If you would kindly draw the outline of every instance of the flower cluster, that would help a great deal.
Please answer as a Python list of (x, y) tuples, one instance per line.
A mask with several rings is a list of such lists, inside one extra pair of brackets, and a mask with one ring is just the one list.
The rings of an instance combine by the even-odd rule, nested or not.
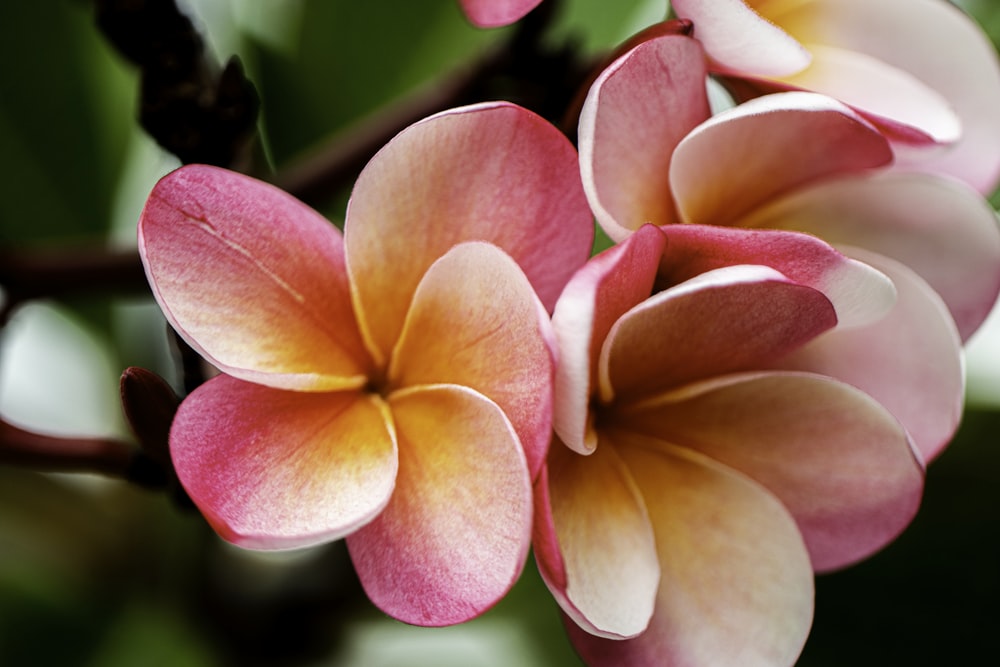
[[(517, 579), (532, 543), (541, 575), (563, 610), (573, 644), (589, 664), (791, 665), (812, 625), (813, 573), (843, 567), (876, 552), (906, 528), (920, 504), (925, 466), (948, 444), (958, 424), (963, 398), (962, 343), (980, 326), (1000, 292), (1000, 233), (986, 194), (1000, 176), (1000, 71), (993, 53), (968, 18), (940, 0), (757, 2), (675, 2), (676, 20), (649, 32), (596, 77), (580, 113), (577, 151), (554, 126), (513, 103), (488, 103), (446, 111), (405, 129), (371, 160), (355, 184), (342, 232), (289, 195), (244, 175), (195, 164), (167, 175), (152, 192), (140, 220), (140, 247), (149, 280), (169, 323), (221, 373), (185, 398), (171, 427), (171, 453), (180, 481), (219, 535), (237, 544), (266, 549), (306, 546), (344, 537), (366, 593), (382, 610), (411, 624), (442, 625), (471, 619), (498, 601)], [(462, 6), (477, 25), (509, 24), (538, 3), (467, 1)], [(713, 114), (705, 89), (709, 75), (726, 84), (738, 105)], [(615, 245), (589, 259), (595, 220)], [(968, 78), (950, 76), (957, 65), (975, 72)]]

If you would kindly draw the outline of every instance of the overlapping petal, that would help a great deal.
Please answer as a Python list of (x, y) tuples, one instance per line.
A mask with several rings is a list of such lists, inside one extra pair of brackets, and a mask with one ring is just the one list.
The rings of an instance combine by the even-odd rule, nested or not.
[(570, 623), (567, 628), (578, 652), (590, 665), (734, 665), (757, 667), (792, 664), (802, 648), (812, 620), (813, 574), (804, 544), (794, 522), (780, 502), (755, 482), (697, 452), (625, 433), (615, 433), (619, 448), (645, 499), (654, 528), (662, 573), (653, 620), (647, 631), (632, 640), (616, 641), (597, 637)]
[(895, 289), (890, 279), (868, 265), (849, 258), (838, 252), (825, 242), (811, 235), (764, 230), (732, 228), (690, 224), (665, 226), (661, 229), (667, 237), (667, 247), (659, 267), (658, 284), (664, 287), (678, 284), (711, 270), (741, 264), (756, 264), (773, 268), (795, 282), (822, 291), (831, 302), (835, 310), (839, 327), (867, 324), (884, 316), (895, 302)]
[(978, 328), (990, 311), (1000, 292), (1000, 233), (995, 212), (985, 200), (969, 187), (959, 182), (925, 175), (890, 172), (873, 176), (837, 178), (820, 183), (763, 207), (742, 223), (751, 226), (798, 229), (818, 235), (832, 243), (857, 246), (896, 259), (915, 271), (944, 299), (965, 341)]
[(612, 328), (602, 349), (599, 368), (600, 398), (605, 403), (635, 400), (692, 382), (722, 374), (758, 368), (794, 350), (837, 323), (833, 305), (820, 291), (792, 282), (769, 266), (737, 265), (711, 271), (655, 295), (621, 317)]
[(281, 549), (308, 546), (340, 538), (376, 517), (393, 492), (397, 468), (397, 449), (391, 419), (382, 400), (357, 391), (303, 393), (270, 388), (221, 375), (205, 383), (182, 402), (174, 420), (170, 437), (171, 455), (177, 474), (194, 503), (222, 537), (241, 546), (263, 549)]
[[(886, 165), (893, 159), (887, 140), (873, 126), (847, 107), (830, 98), (810, 93), (791, 92), (761, 97), (718, 114), (697, 127), (675, 147), (670, 165), (670, 183), (683, 221), (705, 224), (733, 224), (756, 208), (811, 182)], [(646, 150), (659, 150), (659, 146), (649, 146)]]
[(702, 49), (696, 41), (684, 36), (668, 35), (644, 42), (623, 56), (604, 71), (592, 86), (582, 110), (579, 125), (580, 166), (585, 189), (597, 220), (612, 239), (619, 241), (644, 223), (665, 224), (678, 221), (668, 180), (671, 153), (684, 136), (710, 115), (705, 83), (706, 71)]
[(670, 0), (671, 7), (678, 16), (691, 20), (694, 24), (696, 37), (704, 44), (706, 53), (715, 70), (723, 72), (732, 71), (739, 73), (753, 72), (765, 76), (785, 76), (797, 73), (807, 67), (812, 59), (808, 51), (797, 41), (778, 26), (764, 19), (742, 0), (716, 0), (709, 2), (702, 0)]
[(460, 0), (462, 8), (471, 22), (478, 27), (487, 28), (504, 26), (515, 22), (524, 16), (539, 4), (542, 0)]
[(963, 132), (961, 122), (944, 97), (908, 72), (892, 66), (882, 60), (856, 51), (824, 45), (811, 45), (810, 50), (814, 57), (812, 65), (801, 72), (781, 79), (788, 85), (829, 95), (853, 107), (878, 125), (880, 118), (914, 128), (927, 138), (916, 143), (950, 143), (958, 140)]
[[(899, 161), (908, 168), (954, 175), (984, 194), (992, 191), (1000, 178), (1000, 127), (992, 110), (1000, 107), (1000, 66), (994, 46), (974, 21), (951, 3), (934, 0), (808, 0), (800, 2), (772, 2), (768, 0), (747, 0), (746, 4), (761, 14), (760, 24), (770, 22), (787, 32), (813, 54), (812, 65), (789, 79), (779, 74), (774, 80), (833, 95), (845, 95), (844, 101), (912, 126), (920, 132), (944, 141), (956, 131), (955, 116), (962, 136), (945, 151), (898, 152)], [(713, 33), (729, 34), (728, 17), (712, 15), (698, 23), (698, 36), (715, 50)], [(757, 66), (751, 57), (742, 68), (735, 59), (729, 59), (730, 69), (750, 77), (774, 77)], [(673, 4), (681, 17), (704, 11), (696, 5), (709, 4), (682, 0)]]
[(598, 363), (601, 347), (616, 320), (651, 294), (666, 240), (662, 231), (651, 225), (645, 225), (623, 241), (593, 258), (574, 275), (557, 303), (552, 320), (559, 348), (559, 361), (556, 372), (555, 386), (554, 429), (571, 449), (582, 454), (590, 453), (596, 446), (596, 434), (593, 429), (590, 401), (596, 392)]
[(580, 182), (576, 153), (567, 139), (554, 126), (523, 108), (504, 103), (488, 103), (444, 112), (414, 124), (399, 134), (370, 161), (356, 183), (347, 212), (345, 232), (349, 271), (362, 327), (377, 358), (386, 359), (400, 333), (412, 294), (429, 265), (459, 242), (480, 240), (495, 244), (514, 257), (549, 311), (571, 274), (586, 260), (592, 245), (593, 223)]
[(164, 176), (151, 193), (139, 221), (139, 249), (156, 298), (169, 321), (194, 348), (219, 367), (235, 377), (280, 388), (318, 390), (361, 386), (371, 363), (362, 343), (352, 309), (340, 232), (317, 213), (275, 187), (236, 173), (204, 165), (191, 165)]
[(538, 471), (545, 457), (551, 435), (555, 343), (548, 316), (521, 270), (512, 259), (495, 246), (480, 242), (470, 242), (456, 246), (431, 266), (415, 292), (413, 302), (389, 368), (389, 386), (409, 386), (450, 383), (472, 388), (496, 402), (513, 424), (523, 446), (533, 475)]
[(939, 454), (953, 436), (961, 417), (964, 393), (964, 368), (959, 335), (945, 305), (937, 294), (918, 276), (903, 265), (886, 257), (855, 248), (844, 248), (847, 252), (880, 269), (892, 278), (897, 287), (898, 301), (886, 317), (863, 328), (829, 332), (780, 362), (781, 367), (803, 369), (826, 374), (859, 387), (888, 409), (906, 428), (925, 461), (930, 461)]
[(634, 636), (646, 629), (653, 611), (660, 570), (653, 531), (644, 501), (629, 471), (612, 445), (599, 447), (590, 456), (579, 456), (556, 440), (547, 463), (548, 469), (536, 493), (536, 514), (541, 514), (535, 524), (535, 552), (541, 574), (563, 609), (578, 625), (599, 636), (619, 639)]
[(838, 568), (869, 555), (893, 539), (911, 521), (919, 505), (923, 486), (923, 467), (912, 449), (907, 432), (891, 413), (871, 397), (829, 377), (811, 374), (767, 372), (726, 376), (666, 394), (618, 416), (623, 425), (652, 437), (696, 450), (750, 476), (777, 496), (794, 517), (809, 549), (815, 570)]
[(376, 519), (347, 538), (351, 557), (367, 594), (377, 606), (398, 619), (415, 624), (433, 626), (462, 622), (479, 615), (500, 599), (513, 584), (524, 566), (530, 539), (532, 508), (531, 484), (525, 457), (511, 424), (495, 404), (472, 390), (450, 384), (398, 391), (388, 399), (395, 420), (400, 454), (396, 489), (388, 506)]

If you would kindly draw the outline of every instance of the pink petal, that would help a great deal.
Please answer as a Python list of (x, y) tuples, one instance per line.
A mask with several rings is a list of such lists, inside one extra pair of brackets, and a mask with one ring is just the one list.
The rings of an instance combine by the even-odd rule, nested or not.
[(349, 269), (365, 329), (379, 355), (387, 357), (401, 330), (412, 294), (427, 268), (453, 246), (464, 241), (481, 240), (496, 244), (517, 260), (549, 311), (570, 276), (586, 259), (592, 246), (593, 222), (580, 181), (576, 152), (566, 138), (551, 124), (525, 109), (506, 103), (491, 103), (451, 110), (421, 121), (400, 133), (371, 160), (356, 183), (347, 212), (345, 230)]
[(702, 42), (713, 69), (724, 72), (751, 73), (767, 76), (781, 76), (793, 74), (807, 67), (811, 58), (807, 50), (778, 26), (761, 17), (742, 0), (715, 0), (709, 3), (702, 0), (671, 0), (671, 6), (678, 17), (694, 21), (695, 37)]
[(514, 261), (495, 246), (477, 241), (457, 245), (431, 266), (415, 292), (412, 305), (389, 367), (390, 386), (404, 387), (422, 384), (457, 384), (472, 388), (497, 403), (512, 423), (524, 448), (533, 475), (537, 473), (543, 461), (551, 438), (554, 341), (549, 318), (523, 273)]
[(198, 388), (181, 405), (174, 420), (170, 436), (171, 455), (180, 481), (208, 521), (224, 539), (243, 546), (262, 549), (280, 549), (302, 547), (342, 538), (374, 518), (387, 503), (392, 492), (397, 468), (396, 446), (387, 409), (380, 400), (355, 391), (329, 393), (293, 392), (250, 384), (221, 374)]
[(497, 406), (470, 389), (450, 385), (399, 391), (388, 398), (397, 426), (400, 465), (395, 491), (387, 508), (371, 523), (347, 539), (351, 557), (367, 594), (380, 609), (400, 620), (417, 625), (438, 626), (466, 621), (486, 611), (510, 589), (522, 570), (530, 542), (532, 507), (531, 484), (525, 458), (512, 427)]
[(606, 69), (592, 86), (582, 111), (579, 126), (580, 164), (585, 190), (598, 222), (613, 240), (619, 241), (644, 223), (665, 224), (678, 221), (668, 181), (669, 166), (673, 149), (688, 132), (710, 115), (705, 83), (706, 72), (703, 55), (698, 42), (685, 36), (669, 35), (645, 41)]
[(885, 165), (893, 158), (886, 139), (857, 113), (830, 98), (809, 93), (789, 92), (758, 98), (718, 114), (695, 129), (676, 147), (670, 167), (670, 180), (683, 221), (705, 224), (734, 224), (757, 207), (815, 181)]
[(564, 611), (589, 632), (611, 638), (632, 637), (645, 630), (652, 614), (659, 577), (659, 567), (652, 527), (641, 495), (630, 474), (611, 444), (597, 448), (593, 455), (581, 456), (556, 441), (550, 453), (546, 475), (538, 481), (543, 487), (536, 491), (535, 555), (543, 578)]
[(504, 26), (515, 22), (524, 16), (539, 4), (542, 0), (460, 0), (464, 11), (471, 22), (478, 27), (485, 28)]
[(233, 376), (278, 388), (322, 390), (361, 386), (371, 363), (361, 341), (351, 305), (340, 233), (331, 223), (289, 195), (269, 185), (233, 172), (201, 165), (185, 166), (163, 178), (151, 193), (139, 221), (139, 248), (153, 291), (166, 317), (188, 342), (214, 364)]
[(868, 395), (825, 376), (791, 373), (757, 373), (729, 376), (691, 388), (617, 417), (622, 426), (658, 439), (695, 449), (755, 479), (779, 498), (795, 518), (809, 548), (815, 570), (827, 570), (840, 567), (868, 556), (888, 543), (907, 526), (918, 509), (923, 487), (923, 469), (904, 429), (888, 411)]
[(835, 307), (839, 326), (855, 326), (877, 320), (886, 314), (895, 301), (895, 288), (887, 277), (865, 264), (846, 257), (821, 240), (806, 234), (784, 233), (773, 230), (731, 228), (691, 224), (666, 226), (662, 229), (668, 240), (659, 271), (658, 284), (665, 286), (675, 285), (711, 270), (738, 264), (756, 264), (774, 268), (793, 281), (822, 291)]
[(976, 23), (951, 3), (934, 0), (817, 0), (800, 3), (782, 3), (788, 10), (775, 16), (758, 0), (762, 12), (810, 48), (815, 44), (823, 44), (866, 54), (912, 75), (944, 98), (960, 119), (963, 134), (958, 144), (946, 152), (935, 152), (916, 157), (908, 166), (931, 172), (951, 174), (969, 183), (981, 193), (991, 193), (1000, 178), (1000, 123), (996, 122), (996, 109), (1000, 108), (1000, 68), (995, 47)]
[(738, 665), (742, 667), (770, 667), (794, 664), (811, 626), (813, 603), (813, 575), (806, 550), (792, 518), (777, 500), (753, 481), (697, 452), (620, 433), (621, 453), (643, 493), (654, 528), (662, 573), (654, 615), (648, 630), (637, 638), (621, 641), (602, 639), (568, 623), (571, 640), (585, 662), (594, 667), (617, 665)]
[(888, 409), (906, 428), (925, 461), (930, 461), (938, 455), (954, 434), (962, 413), (964, 394), (964, 369), (959, 335), (945, 305), (927, 284), (906, 267), (886, 257), (848, 247), (847, 252), (888, 274), (896, 284), (898, 295), (897, 305), (885, 318), (865, 327), (830, 332), (780, 362), (780, 367), (807, 370), (829, 375), (860, 388)]
[(783, 78), (783, 82), (797, 87), (831, 96), (867, 114), (873, 114), (914, 127), (937, 142), (946, 143), (958, 140), (962, 132), (961, 122), (944, 97), (911, 74), (863, 53), (822, 45), (809, 45), (814, 58), (811, 65), (797, 74)]
[(727, 373), (758, 368), (797, 348), (837, 324), (833, 306), (823, 294), (811, 288), (793, 283), (769, 267), (742, 265), (714, 270), (657, 294), (630, 311), (615, 323), (603, 347), (600, 360), (600, 398), (604, 403), (633, 401), (696, 381)]
[(559, 362), (556, 368), (554, 429), (570, 448), (582, 454), (590, 453), (597, 444), (590, 413), (590, 402), (596, 391), (598, 362), (601, 346), (616, 320), (651, 294), (665, 241), (663, 233), (653, 225), (645, 225), (619, 244), (594, 257), (573, 276), (556, 305), (552, 320), (559, 349)]
[(1000, 234), (992, 207), (970, 187), (952, 180), (925, 175), (891, 172), (875, 176), (848, 177), (818, 184), (777, 202), (754, 215), (746, 224), (758, 227), (793, 228), (815, 234), (833, 243), (857, 246), (894, 258), (917, 272), (945, 301), (960, 330), (963, 340), (967, 340), (988, 315), (1000, 292)]

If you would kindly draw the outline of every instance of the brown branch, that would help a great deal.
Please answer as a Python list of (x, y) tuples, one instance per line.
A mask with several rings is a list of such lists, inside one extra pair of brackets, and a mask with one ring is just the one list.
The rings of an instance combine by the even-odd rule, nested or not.
[(561, 119), (593, 64), (582, 60), (573, 44), (551, 47), (543, 39), (556, 11), (557, 2), (546, 2), (519, 22), (509, 38), (468, 66), (459, 69), (370, 114), (352, 126), (334, 135), (321, 146), (290, 165), (280, 168), (273, 180), (276, 185), (309, 204), (318, 206), (328, 201), (338, 192), (351, 185), (369, 159), (396, 134), (415, 122), (440, 111), (477, 102), (503, 100), (519, 104), (556, 123)]
[(40, 434), (25, 430), (0, 420), (0, 464), (15, 465), (41, 471), (54, 472), (92, 472), (128, 480), (138, 450), (127, 442), (102, 438), (64, 438)]
[(5, 293), (5, 301), (0, 308), (0, 326), (6, 322), (14, 308), (27, 301), (40, 298), (59, 298), (93, 292), (149, 295), (149, 289), (138, 254), (133, 250), (113, 250), (105, 248), (89, 248), (73, 247), (62, 249), (27, 250), (0, 249), (0, 285)]
[(170, 460), (168, 442), (169, 428), (180, 401), (167, 383), (151, 372), (140, 368), (129, 368), (122, 374), (120, 392), (126, 417), (139, 442), (138, 446), (112, 438), (57, 437), (27, 430), (0, 419), (0, 465), (11, 465), (46, 472), (87, 472), (100, 474), (150, 488), (168, 489), (182, 505), (190, 505), (178, 481)]

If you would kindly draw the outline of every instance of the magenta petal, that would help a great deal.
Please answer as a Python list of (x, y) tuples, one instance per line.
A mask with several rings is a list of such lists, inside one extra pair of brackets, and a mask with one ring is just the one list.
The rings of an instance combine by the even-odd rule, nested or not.
[(691, 224), (666, 226), (662, 229), (669, 239), (659, 271), (658, 282), (666, 286), (677, 284), (711, 270), (738, 264), (756, 264), (774, 268), (793, 281), (821, 291), (829, 298), (837, 314), (838, 326), (855, 326), (873, 321), (885, 315), (895, 302), (895, 289), (887, 277), (867, 265), (845, 256), (823, 241), (811, 235), (773, 230), (732, 228)]
[(759, 266), (739, 265), (711, 271), (657, 294), (630, 311), (615, 323), (603, 347), (600, 360), (600, 398), (604, 403), (638, 401), (663, 391), (722, 374), (758, 368), (797, 348), (835, 325), (836, 319), (831, 302), (819, 291), (792, 282), (771, 268)]
[(222, 537), (242, 546), (264, 549), (280, 549), (302, 547), (334, 540), (349, 534), (376, 516), (389, 500), (397, 470), (396, 445), (384, 403), (355, 391), (332, 393), (294, 392), (259, 386), (221, 375), (202, 385), (181, 404), (174, 420), (170, 436), (171, 456), (178, 476), (191, 498)]
[(593, 219), (583, 193), (576, 152), (566, 137), (547, 121), (529, 111), (508, 103), (490, 103), (450, 110), (421, 121), (405, 129), (376, 154), (357, 179), (347, 211), (345, 229), (348, 265), (360, 317), (375, 350), (386, 359), (400, 332), (413, 293), (429, 266), (455, 245), (467, 241), (487, 241), (502, 248), (519, 264), (549, 312), (572, 273), (586, 261), (593, 243)]
[(345, 266), (343, 242), (339, 231), (319, 214), (275, 187), (229, 170), (193, 164), (170, 173), (159, 182), (150, 195), (139, 221), (139, 248), (154, 294), (168, 320), (195, 349), (229, 374), (250, 381), (287, 389), (324, 390), (362, 386), (371, 363), (354, 318)]
[(704, 224), (740, 224), (741, 218), (760, 206), (812, 182), (838, 175), (852, 173), (886, 165), (892, 160), (892, 152), (887, 141), (874, 127), (855, 112), (833, 99), (812, 93), (788, 92), (761, 97), (720, 113), (698, 126), (677, 145), (670, 166), (670, 183), (683, 221)]
[(671, 158), (674, 148), (688, 132), (710, 115), (705, 83), (706, 73), (703, 54), (698, 42), (685, 36), (669, 35), (644, 42), (606, 68), (592, 86), (582, 111), (579, 126), (580, 165), (586, 193), (598, 222), (612, 239), (619, 241), (644, 223), (665, 224), (678, 221), (668, 180)]
[(761, 209), (747, 225), (796, 229), (817, 235), (831, 243), (860, 247), (895, 259), (915, 271), (943, 298), (956, 322), (963, 339), (967, 340), (988, 315), (1000, 292), (1000, 237), (995, 210), (969, 186), (952, 179), (893, 171), (888, 173), (833, 179), (812, 186)]
[(511, 425), (497, 405), (471, 390), (451, 384), (397, 392), (389, 398), (399, 437), (400, 462), (396, 488), (388, 507), (372, 522), (347, 539), (354, 566), (369, 597), (382, 610), (400, 620), (417, 625), (436, 626), (464, 622), (486, 611), (510, 589), (522, 570), (529, 549), (532, 512), (532, 490), (526, 459)]
[(617, 245), (594, 257), (573, 276), (556, 305), (552, 320), (559, 349), (559, 362), (556, 366), (554, 428), (568, 447), (582, 454), (592, 451), (597, 444), (590, 417), (590, 402), (597, 388), (597, 367), (601, 346), (616, 320), (651, 294), (665, 240), (662, 232), (654, 226), (646, 225)]
[(470, 21), (478, 27), (487, 28), (504, 26), (515, 22), (524, 16), (539, 4), (542, 0), (460, 0), (462, 7)]

